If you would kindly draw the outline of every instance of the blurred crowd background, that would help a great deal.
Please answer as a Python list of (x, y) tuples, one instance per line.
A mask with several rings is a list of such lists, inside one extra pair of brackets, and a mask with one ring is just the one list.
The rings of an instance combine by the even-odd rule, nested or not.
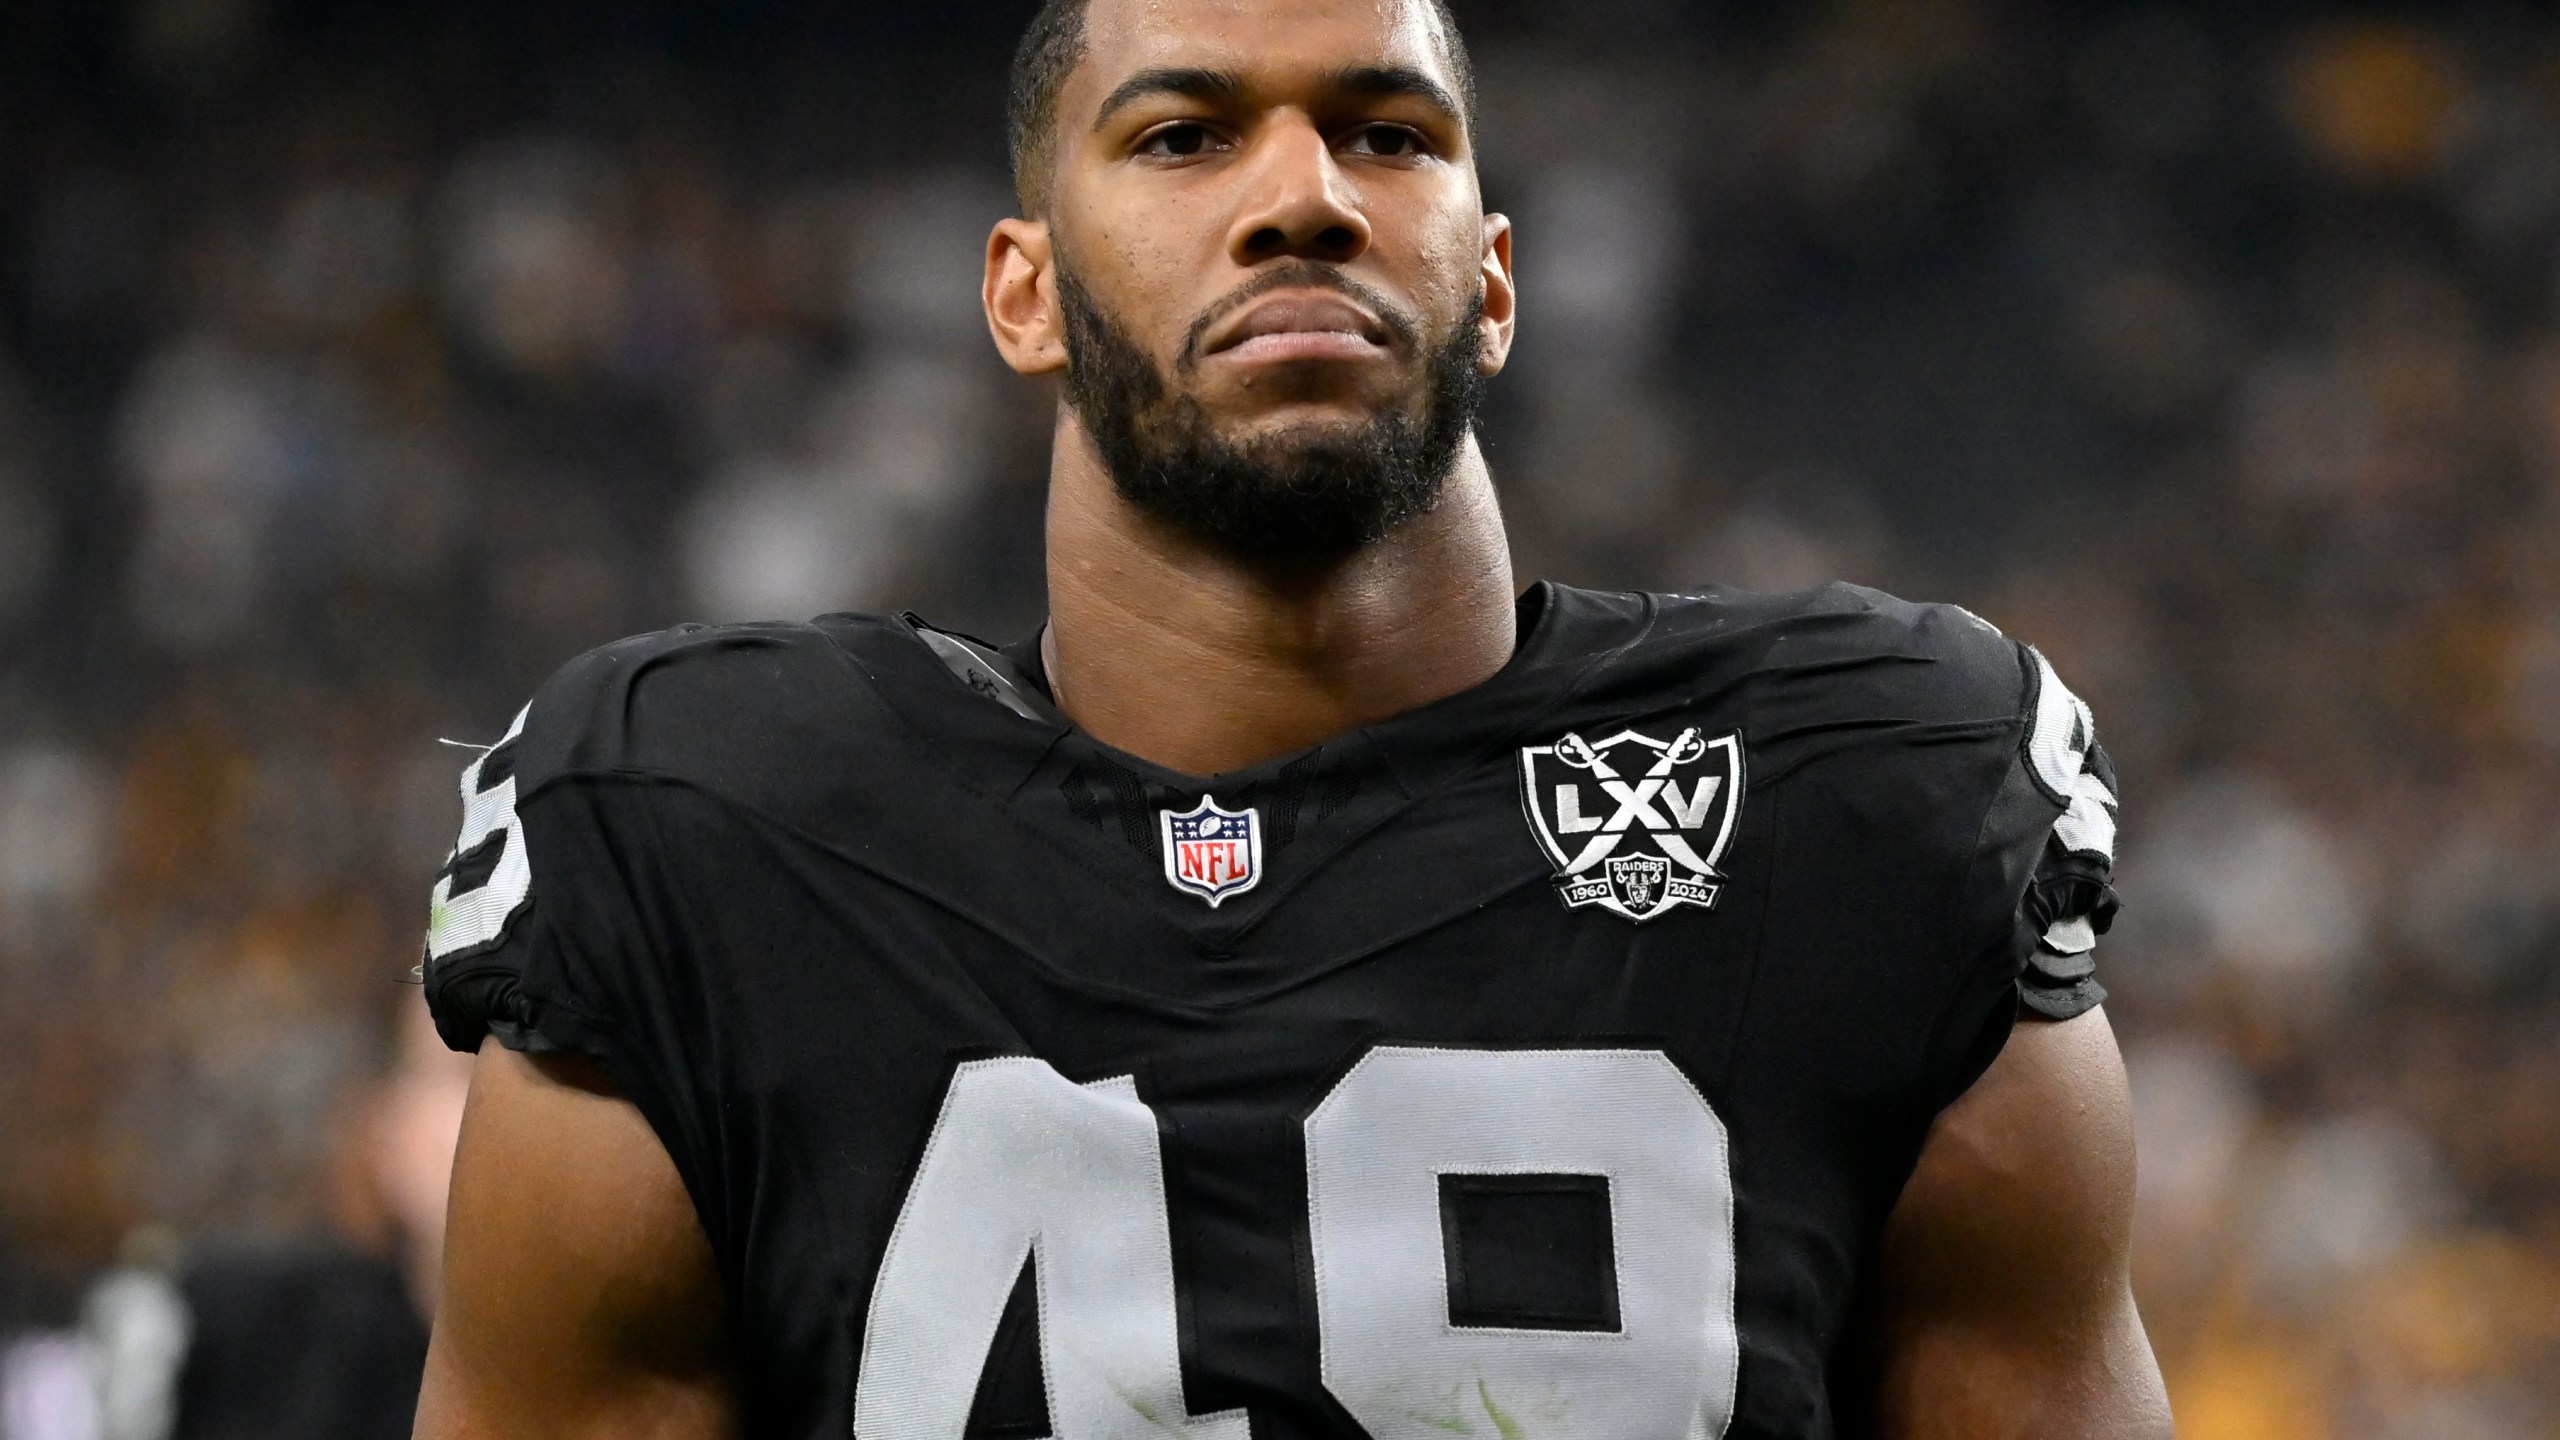
[[(1487, 194), (1518, 221), (1522, 345), (1485, 422), (1524, 573), (1607, 587), (1798, 586), (1837, 576), (1965, 605), (2044, 648), (2092, 705), (2125, 779), (2124, 918), (2101, 952), (2138, 1099), (2141, 1295), (2188, 1440), (2560, 1437), (2560, 18), (2529, 5), (2177, 6), (1918, 0), (1712, 7), (1671, 0), (1460, 0), (1483, 73)], [(165, 1431), (168, 1396), (96, 1395), (117, 1356), (179, 1347), (149, 1296), (243, 1245), (376, 1257), (422, 1309), (459, 1074), (414, 1029), (425, 891), (458, 822), (456, 740), (488, 740), (554, 665), (592, 644), (674, 622), (899, 607), (1003, 640), (1037, 624), (1048, 393), (997, 365), (975, 303), (983, 232), (1010, 207), (1001, 146), (1002, 71), (1027, 0), (889, 6), (664, 0), (581, 7), (478, 0), (17, 0), (0, 15), (0, 1371), (5, 1440), (95, 1440)]]

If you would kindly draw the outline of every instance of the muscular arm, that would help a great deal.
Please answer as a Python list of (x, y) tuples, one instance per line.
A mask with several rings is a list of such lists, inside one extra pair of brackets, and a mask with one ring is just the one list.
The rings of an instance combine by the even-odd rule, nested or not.
[(709, 1440), (737, 1433), (726, 1360), (720, 1289), (711, 1252), (678, 1174), (652, 1129), (591, 1064), (560, 1057), (531, 1059), (489, 1042), (475, 1063), (454, 1169), (444, 1260), (444, 1284), (415, 1432), (419, 1440), (606, 1440)]
[(2059, 1023), (2023, 1016), (2001, 1056), (1971, 1090), (1940, 1116), (1884, 1233), (1858, 1397), (1871, 1406), (1868, 1431), (1879, 1440), (2160, 1440), (2171, 1432), (2166, 1395), (2130, 1289), (2128, 1256), (2134, 1165), (2130, 1104), (2122, 1062), (2102, 1011)]

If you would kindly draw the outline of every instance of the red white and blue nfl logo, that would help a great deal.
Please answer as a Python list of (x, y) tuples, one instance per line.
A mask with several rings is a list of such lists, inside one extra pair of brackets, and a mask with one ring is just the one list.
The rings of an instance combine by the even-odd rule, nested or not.
[(1232, 812), (1218, 807), (1213, 797), (1206, 796), (1189, 812), (1160, 811), (1166, 879), (1176, 888), (1203, 897), (1213, 909), (1229, 896), (1252, 889), (1262, 877), (1260, 816), (1254, 807)]

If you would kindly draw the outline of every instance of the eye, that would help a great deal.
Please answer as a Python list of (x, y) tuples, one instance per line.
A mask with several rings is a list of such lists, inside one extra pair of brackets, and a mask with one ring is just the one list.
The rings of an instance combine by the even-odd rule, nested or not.
[(1137, 153), (1164, 158), (1191, 158), (1221, 147), (1221, 139), (1206, 126), (1193, 122), (1175, 122), (1151, 131), (1140, 140)]
[(1346, 146), (1350, 153), (1388, 158), (1411, 158), (1425, 153), (1428, 147), (1424, 137), (1417, 131), (1407, 126), (1381, 123), (1364, 126), (1349, 136)]

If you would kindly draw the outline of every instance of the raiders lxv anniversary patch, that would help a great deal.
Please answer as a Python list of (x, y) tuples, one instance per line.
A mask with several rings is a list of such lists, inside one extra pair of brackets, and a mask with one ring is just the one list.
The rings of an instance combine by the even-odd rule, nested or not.
[(1744, 787), (1744, 756), (1739, 732), (1708, 740), (1693, 726), (1666, 741), (1628, 729), (1594, 741), (1570, 732), (1549, 745), (1526, 747), (1521, 753), (1523, 804), (1535, 838), (1557, 868), (1556, 887), (1568, 908), (1598, 906), (1633, 922), (1649, 921), (1683, 904), (1712, 909), (1723, 884), (1719, 864), (1733, 836)]

